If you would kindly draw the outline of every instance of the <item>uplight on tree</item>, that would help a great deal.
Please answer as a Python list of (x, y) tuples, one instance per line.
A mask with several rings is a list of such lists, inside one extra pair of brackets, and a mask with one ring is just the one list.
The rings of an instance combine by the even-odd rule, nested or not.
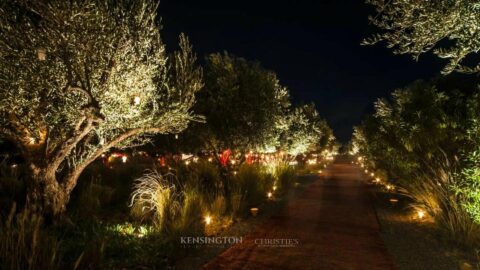
[(210, 225), (212, 221), (212, 217), (210, 215), (206, 215), (208, 216), (205, 216), (204, 220), (206, 225)]
[(423, 219), (425, 216), (425, 211), (421, 209), (418, 209), (417, 212), (417, 216), (419, 219)]

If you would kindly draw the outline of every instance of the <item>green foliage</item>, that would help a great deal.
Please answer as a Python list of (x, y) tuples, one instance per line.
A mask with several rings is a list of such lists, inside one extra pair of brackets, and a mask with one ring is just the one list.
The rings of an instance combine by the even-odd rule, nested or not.
[(148, 0), (128, 1), (90, 0), (74, 2), (60, 0), (36, 1), (13, 0), (0, 2), (0, 30), (2, 37), (0, 44), (0, 56), (3, 60), (0, 70), (0, 134), (16, 144), (28, 164), (33, 187), (44, 201), (45, 210), (55, 215), (65, 210), (66, 199), (75, 186), (78, 178), (83, 170), (103, 153), (114, 147), (120, 148), (148, 143), (151, 134), (177, 133), (185, 129), (191, 120), (202, 120), (191, 112), (196, 93), (202, 86), (202, 71), (195, 64), (196, 58), (186, 37), (180, 35), (180, 50), (167, 58), (165, 47), (160, 38), (160, 28), (157, 22), (157, 2)]
[(275, 170), (275, 178), (277, 179), (278, 183), (278, 188), (279, 188), (281, 192), (287, 192), (292, 186), (296, 178), (296, 173), (295, 168), (287, 164), (282, 164), (278, 166), (277, 166)]
[(220, 173), (217, 166), (211, 162), (208, 162), (204, 160), (199, 160), (201, 161), (191, 163), (187, 166), (181, 164), (176, 166), (176, 173), (179, 180), (184, 185), (188, 188), (197, 190), (202, 194), (209, 194), (206, 199), (209, 203), (217, 196), (222, 195), (222, 182), (221, 178)]
[(59, 233), (65, 236), (62, 247), (66, 254), (64, 265), (64, 269), (129, 269), (141, 267), (148, 268), (158, 268), (162, 269), (166, 267), (165, 256), (173, 257), (175, 251), (168, 239), (158, 232), (154, 226), (126, 222), (114, 223), (110, 222), (106, 223), (99, 222), (91, 223), (83, 222), (72, 228), (63, 228)]
[(183, 236), (192, 235), (202, 235), (204, 227), (203, 220), (203, 215), (207, 208), (204, 201), (203, 194), (194, 189), (188, 189), (184, 192), (184, 196), (178, 218), (173, 225), (174, 232)]
[(296, 108), (291, 105), (288, 89), (280, 85), (275, 73), (265, 69), (258, 63), (230, 55), (231, 54), (210, 54), (206, 59), (205, 74), (205, 87), (197, 96), (197, 102), (194, 107), (194, 111), (206, 117), (206, 124), (194, 124), (181, 136), (179, 146), (188, 152), (193, 152), (205, 150), (217, 153), (229, 148), (236, 154), (242, 155), (252, 150), (258, 152), (273, 152), (282, 150), (295, 155), (311, 150), (321, 143), (327, 145), (333, 138), (332, 132), (321, 118), (313, 105), (308, 105)]
[(388, 176), (407, 191), (421, 207), (426, 209), (439, 225), (460, 242), (473, 244), (480, 239), (478, 213), (480, 206), (478, 198), (479, 191), (478, 178), (478, 155), (476, 151), (479, 146), (477, 124), (479, 117), (478, 108), (478, 94), (466, 94), (450, 89), (443, 91), (438, 90), (439, 82), (428, 83), (417, 82), (404, 89), (393, 92), (391, 102), (381, 98), (375, 105), (375, 114), (365, 120), (361, 126), (355, 129), (352, 145), (375, 169), (388, 172)]
[[(322, 138), (333, 136), (326, 123), (319, 116), (313, 104), (311, 104), (295, 108), (288, 114), (287, 118), (288, 128), (285, 132), (281, 134), (281, 149), (284, 149), (289, 155), (296, 156), (314, 150), (318, 147)], [(322, 146), (326, 146), (331, 138), (328, 138)]]
[(290, 105), (288, 91), (280, 85), (276, 76), (273, 72), (266, 70), (256, 62), (252, 62), (226, 54), (212, 54), (207, 57), (205, 69), (205, 87), (197, 96), (197, 102), (194, 108), (196, 112), (206, 117), (207, 121), (205, 125), (196, 125), (190, 130), (191, 136), (200, 139), (201, 148), (211, 149), (213, 147), (218, 150), (229, 149), (241, 151), (246, 151), (263, 147), (275, 133), (277, 123), (276, 119), (282, 117), (283, 110)]
[(246, 164), (241, 166), (237, 174), (234, 178), (235, 185), (237, 186), (239, 192), (242, 196), (243, 209), (247, 209), (247, 207), (256, 206), (260, 204), (267, 196), (267, 192), (270, 192), (275, 180), (270, 174), (266, 173), (265, 168), (259, 165), (248, 165)]
[[(412, 54), (416, 60), (422, 54), (433, 49), (434, 54), (441, 58), (449, 59), (449, 63), (444, 68), (442, 72), (446, 74), (456, 69), (466, 72), (480, 72), (480, 65), (471, 68), (462, 66), (462, 61), (470, 54), (477, 53), (480, 49), (480, 5), (477, 1), (463, 0), (442, 0), (428, 1), (406, 0), (366, 0), (368, 4), (375, 6), (378, 15), (370, 17), (370, 21), (384, 31), (364, 41), (365, 44), (373, 44), (384, 40), (388, 47), (393, 49), (396, 54)], [(451, 42), (443, 42), (447, 39)]]

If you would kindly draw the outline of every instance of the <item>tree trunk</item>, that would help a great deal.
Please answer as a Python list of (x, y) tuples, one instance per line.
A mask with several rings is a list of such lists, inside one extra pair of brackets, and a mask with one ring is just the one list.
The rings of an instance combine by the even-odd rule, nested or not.
[(53, 220), (65, 211), (69, 198), (69, 194), (58, 182), (55, 175), (55, 170), (52, 168), (44, 168), (40, 169), (32, 165), (31, 166), (31, 179), (27, 188), (27, 206), (33, 211), (40, 213), (49, 220)]
[(221, 165), (220, 166), (220, 176), (221, 178), (224, 191), (224, 195), (226, 206), (226, 212), (228, 213), (232, 211), (232, 195), (230, 179), (229, 175), (228, 168)]

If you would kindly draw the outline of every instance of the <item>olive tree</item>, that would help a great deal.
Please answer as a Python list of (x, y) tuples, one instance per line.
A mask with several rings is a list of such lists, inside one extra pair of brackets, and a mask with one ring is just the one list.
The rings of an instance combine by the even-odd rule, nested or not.
[(200, 147), (218, 153), (227, 149), (241, 153), (252, 150), (263, 150), (269, 145), (275, 145), (276, 134), (285, 110), (290, 104), (289, 97), (287, 89), (281, 86), (275, 74), (261, 67), (259, 63), (249, 61), (226, 53), (222, 54), (216, 54), (208, 55), (205, 68), (205, 87), (198, 96), (198, 100), (194, 110), (206, 118), (206, 124), (198, 124), (190, 132), (193, 136), (201, 138)]
[(422, 54), (432, 50), (438, 57), (448, 59), (449, 63), (442, 69), (444, 74), (450, 73), (456, 69), (465, 72), (480, 72), (480, 64), (470, 68), (461, 64), (468, 55), (476, 53), (480, 50), (480, 5), (479, 1), (463, 0), (441, 0), (429, 1), (407, 0), (367, 0), (366, 2), (376, 8), (377, 14), (369, 18), (373, 24), (383, 31), (365, 40), (363, 44), (372, 44), (383, 41), (398, 54), (411, 54), (416, 60)]
[(146, 0), (132, 1), (85, 0), (81, 1), (46, 0), (8, 0), (0, 2), (0, 59), (0, 134), (16, 143), (24, 157), (30, 174), (28, 201), (49, 215), (57, 215), (64, 211), (70, 194), (83, 170), (103, 153), (114, 147), (121, 148), (145, 143), (152, 134), (176, 133), (185, 129), (190, 121), (198, 118), (192, 113), (195, 92), (202, 87), (201, 70), (195, 66), (195, 57), (185, 36), (180, 37), (180, 50), (168, 58), (160, 36), (160, 27), (156, 21), (157, 3)]
[[(281, 142), (281, 149), (286, 151), (290, 156), (295, 157), (298, 155), (314, 150), (322, 146), (326, 146), (330, 142), (332, 134), (330, 133), (327, 125), (320, 117), (313, 104), (310, 104), (293, 108), (293, 109), (288, 116), (288, 127), (282, 135)], [(321, 145), (322, 138), (324, 142), (322, 143), (326, 145)]]

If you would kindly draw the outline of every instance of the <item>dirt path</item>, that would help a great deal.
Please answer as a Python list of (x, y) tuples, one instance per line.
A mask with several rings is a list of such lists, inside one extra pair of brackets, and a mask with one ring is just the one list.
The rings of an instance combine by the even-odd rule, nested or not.
[[(290, 202), (282, 212), (272, 217), (261, 226), (245, 238), (241, 244), (234, 245), (205, 266), (204, 269), (352, 269), (395, 269), (391, 259), (380, 236), (379, 227), (367, 187), (359, 180), (363, 177), (359, 169), (350, 164), (349, 159), (341, 158), (335, 162), (301, 195), (295, 200)], [(272, 239), (277, 239), (271, 246)]]

